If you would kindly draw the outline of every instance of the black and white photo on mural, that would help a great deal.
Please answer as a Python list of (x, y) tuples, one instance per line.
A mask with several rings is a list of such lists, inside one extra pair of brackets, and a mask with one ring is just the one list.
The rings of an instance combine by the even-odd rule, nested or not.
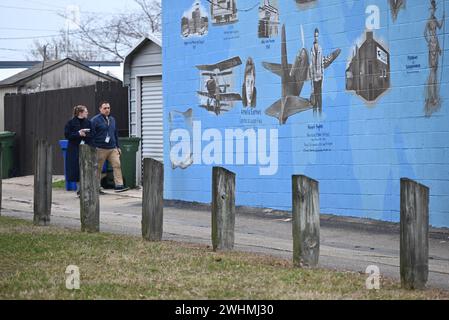
[(259, 7), (259, 17), (258, 34), (259, 38), (269, 38), (277, 36), (279, 32), (280, 18), (279, 8), (278, 4), (278, 0), (262, 0), (261, 4)]
[(336, 50), (329, 55), (324, 57), (323, 51), (319, 43), (319, 29), (315, 27), (314, 34), (314, 40), (313, 45), (311, 49), (310, 56), (311, 58), (309, 70), (309, 74), (312, 85), (311, 103), (313, 107), (314, 115), (319, 114), (321, 117), (322, 113), (322, 88), (324, 76), (324, 70), (337, 58), (341, 51), (340, 48)]
[(253, 60), (250, 56), (246, 62), (244, 73), (244, 78), (242, 88), (242, 103), (244, 107), (252, 107), (252, 108), (256, 107), (257, 99), (257, 91), (255, 83), (256, 79), (256, 68)]
[(224, 112), (228, 111), (233, 108), (236, 101), (242, 101), (242, 98), (240, 94), (236, 92), (234, 87), (235, 79), (234, 68), (242, 64), (240, 57), (234, 57), (229, 59), (218, 62), (214, 64), (198, 65), (196, 67), (200, 72), (200, 89), (197, 93), (200, 100), (200, 106), (210, 112), (218, 116)]
[(214, 25), (219, 25), (235, 23), (238, 21), (238, 17), (237, 0), (207, 0), (210, 4), (211, 19)]
[(370, 106), (376, 103), (379, 98), (390, 88), (390, 54), (386, 44), (375, 38), (374, 34), (374, 30), (367, 30), (359, 41), (357, 42), (352, 51), (352, 56), (348, 63), (346, 71), (346, 91), (354, 91), (356, 95), (364, 99)]
[(203, 36), (207, 35), (209, 26), (209, 19), (206, 10), (201, 3), (201, 1), (195, 0), (192, 6), (189, 10), (185, 11), (181, 19), (181, 33), (182, 37), (186, 38), (194, 36)]
[[(305, 47), (303, 27), (301, 25), (301, 35), (303, 46), (298, 52), (292, 65), (288, 63), (287, 50), (287, 43), (285, 25), (283, 25), (281, 32), (281, 64), (277, 63), (263, 62), (264, 68), (281, 77), (282, 86), (281, 90), (282, 92), (281, 99), (277, 101), (265, 111), (267, 115), (278, 119), (280, 125), (285, 124), (289, 117), (301, 112), (313, 109), (315, 115), (322, 115), (322, 87), (324, 76), (324, 70), (330, 66), (341, 53), (341, 49), (337, 49), (327, 56), (324, 56), (323, 51), (318, 42), (319, 33), (319, 29), (315, 27), (314, 34), (314, 43), (309, 54)], [(307, 80), (311, 80), (312, 92), (310, 99), (306, 98), (300, 97), (304, 84)]]

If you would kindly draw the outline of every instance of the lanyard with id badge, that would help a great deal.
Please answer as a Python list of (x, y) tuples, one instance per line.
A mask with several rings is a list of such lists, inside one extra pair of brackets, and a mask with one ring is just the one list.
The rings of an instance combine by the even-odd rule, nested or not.
[(107, 145), (110, 141), (111, 137), (109, 135), (109, 130), (110, 122), (109, 117), (106, 117), (105, 121), (106, 121), (108, 127), (106, 139), (105, 137), (105, 143), (107, 143)]

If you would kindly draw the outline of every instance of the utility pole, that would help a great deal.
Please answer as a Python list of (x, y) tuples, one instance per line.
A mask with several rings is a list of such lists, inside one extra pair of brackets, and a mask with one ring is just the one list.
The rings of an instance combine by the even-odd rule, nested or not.
[(79, 6), (75, 5), (68, 5), (66, 8), (66, 58), (70, 57), (69, 56), (70, 38), (69, 40), (70, 32), (73, 29), (77, 29), (79, 28), (80, 20), (80, 10)]
[(69, 32), (70, 28), (68, 24), (67, 26), (66, 35), (66, 58), (70, 57), (69, 56)]
[(49, 45), (48, 43), (43, 46), (43, 58), (41, 70), (41, 74), (39, 86), (39, 90), (40, 92), (42, 91), (42, 87), (43, 73), (44, 68), (47, 56), (47, 46)]
[(43, 63), (44, 61), (44, 64), (47, 59), (47, 50), (48, 44), (47, 44), (43, 46)]

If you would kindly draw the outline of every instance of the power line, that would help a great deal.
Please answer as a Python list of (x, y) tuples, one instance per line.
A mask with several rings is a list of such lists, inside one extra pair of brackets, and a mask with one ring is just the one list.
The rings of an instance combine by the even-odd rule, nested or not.
[[(60, 34), (55, 34), (51, 35), (45, 35), (21, 37), (0, 37), (0, 40), (16, 40), (35, 39), (44, 38), (55, 37), (59, 37), (62, 35)], [(88, 30), (89, 31), (98, 31), (106, 29), (110, 29), (110, 28), (115, 26), (116, 25), (111, 25), (109, 26), (101, 27)], [(67, 34), (70, 35), (74, 35), (86, 33), (84, 31), (80, 30), (77, 31), (71, 31)], [(63, 33), (67, 32), (63, 29), (60, 30), (65, 32)]]
[(27, 2), (30, 2), (50, 7), (55, 7), (63, 9), (65, 9), (65, 7), (56, 5), (54, 4), (52, 4), (45, 2), (33, 0), (27, 0)]
[(20, 49), (16, 49), (4, 48), (0, 48), (0, 50), (4, 51), (8, 51), (21, 52), (27, 51), (28, 50)]
[(2, 30), (6, 30), (23, 31), (43, 31), (52, 32), (56, 32), (59, 30), (49, 29), (44, 29), (26, 28), (16, 28), (4, 27), (0, 27), (0, 31)]
[(36, 8), (24, 7), (10, 6), (0, 5), (1, 8), (12, 9), (28, 10), (35, 11), (53, 12), (60, 12), (60, 11), (52, 9), (46, 9)]
[[(10, 6), (0, 5), (0, 8), (11, 9), (15, 9), (26, 10), (46, 12), (59, 13), (60, 15), (61, 11), (65, 11), (65, 8), (60, 10), (50, 9), (35, 8), (27, 7)], [(111, 12), (107, 12), (101, 11), (102, 12), (96, 11), (80, 11), (80, 13), (100, 14), (116, 14)]]
[[(43, 35), (35, 36), (5, 37), (0, 37), (0, 40), (20, 40), (35, 39), (44, 38), (55, 37), (59, 37), (62, 35), (60, 34), (54, 34), (52, 35)], [(114, 24), (102, 27), (94, 28), (84, 31), (83, 30), (71, 31), (67, 34), (70, 35), (81, 35), (87, 32), (92, 32), (104, 30), (108, 30), (109, 29), (117, 26), (117, 24)], [(65, 32), (63, 33), (67, 32), (63, 29), (60, 30)]]
[(19, 37), (0, 37), (0, 40), (20, 40), (37, 39), (43, 38), (56, 37), (61, 35), (59, 34), (55, 34), (57, 35), (41, 35), (37, 36)]
[[(100, 50), (105, 50), (100, 48), (99, 49), (83, 50), (69, 49), (69, 52), (85, 52), (87, 53), (91, 52), (92, 53), (96, 53)], [(4, 51), (21, 52), (29, 52), (29, 50), (25, 49), (6, 48), (0, 48), (0, 51)], [(130, 48), (128, 47), (124, 48), (121, 49), (123, 49)]]

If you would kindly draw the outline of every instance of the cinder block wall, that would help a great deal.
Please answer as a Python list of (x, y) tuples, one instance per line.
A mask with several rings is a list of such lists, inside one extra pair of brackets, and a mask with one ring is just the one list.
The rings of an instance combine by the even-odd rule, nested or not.
[[(399, 221), (400, 177), (415, 179), (431, 188), (430, 221), (433, 226), (449, 227), (449, 127), (448, 78), (449, 62), (446, 45), (449, 41), (448, 21), (442, 21), (444, 11), (448, 13), (449, 1), (431, 1), (415, 0), (393, 1), (287, 0), (269, 1), (235, 0), (237, 11), (210, 8), (216, 6), (205, 0), (165, 0), (163, 4), (163, 67), (165, 147), (165, 198), (209, 203), (211, 198), (211, 180), (212, 166), (221, 165), (237, 174), (236, 204), (287, 210), (291, 210), (291, 175), (304, 174), (320, 181), (321, 212), (325, 213), (393, 221)], [(302, 67), (317, 75), (312, 62), (315, 28), (319, 31), (317, 39), (324, 61), (324, 75), (322, 81), (322, 113), (314, 114), (313, 107), (306, 107), (312, 93), (313, 83)], [(258, 139), (263, 132), (272, 137), (269, 130), (276, 130), (278, 137), (278, 167), (274, 175), (261, 175), (260, 167), (266, 167), (258, 151), (263, 144), (269, 149), (269, 142)], [(244, 107), (244, 86), (248, 57), (255, 63), (256, 107)], [(225, 140), (226, 129), (239, 129), (248, 134), (244, 149), (229, 148)], [(283, 54), (283, 24), (285, 28), (286, 57), (288, 62), (284, 86), (281, 79)], [(226, 162), (226, 153), (237, 156), (243, 149), (244, 165)], [(179, 140), (188, 131), (192, 139), (181, 147)], [(187, 157), (193, 152), (193, 165), (176, 155), (177, 151)], [(334, 52), (335, 59), (328, 67), (326, 58)], [(284, 125), (280, 123), (281, 114), (287, 119)], [(200, 153), (210, 153), (213, 157), (203, 157)], [(192, 108), (192, 114), (179, 114)], [(256, 156), (256, 163), (250, 162), (251, 156)], [(227, 60), (227, 65), (216, 65)]]

